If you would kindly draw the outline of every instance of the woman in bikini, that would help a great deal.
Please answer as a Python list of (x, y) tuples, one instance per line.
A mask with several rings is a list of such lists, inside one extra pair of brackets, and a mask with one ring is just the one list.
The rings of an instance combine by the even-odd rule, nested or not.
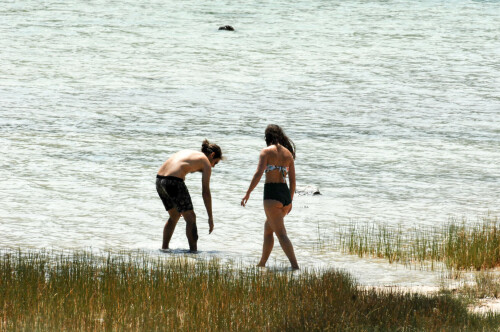
[[(262, 256), (258, 266), (264, 267), (269, 257), (274, 245), (274, 239), (273, 234), (276, 234), (282, 248), (289, 260), (293, 269), (299, 269), (294, 252), (293, 246), (287, 235), (284, 223), (284, 217), (292, 210), (292, 201), (296, 186), (294, 162), (295, 156), (295, 145), (284, 133), (282, 129), (277, 125), (268, 125), (265, 132), (265, 138), (267, 147), (261, 150), (258, 166), (246, 194), (242, 200), (240, 205), (245, 206), (249, 198), (252, 191), (256, 187), (265, 172), (266, 178), (264, 188), (264, 210), (267, 217), (264, 228), (264, 239)], [(286, 179), (287, 175), (289, 176), (290, 188), (286, 185)]]

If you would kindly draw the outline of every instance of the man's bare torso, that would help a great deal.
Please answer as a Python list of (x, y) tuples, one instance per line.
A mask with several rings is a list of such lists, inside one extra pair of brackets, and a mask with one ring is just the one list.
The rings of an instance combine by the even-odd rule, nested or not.
[(203, 171), (206, 167), (210, 168), (210, 164), (208, 158), (201, 152), (194, 151), (188, 150), (182, 150), (172, 155), (160, 168), (157, 175), (168, 176), (174, 176), (179, 178), (184, 179), (187, 174), (199, 171)]

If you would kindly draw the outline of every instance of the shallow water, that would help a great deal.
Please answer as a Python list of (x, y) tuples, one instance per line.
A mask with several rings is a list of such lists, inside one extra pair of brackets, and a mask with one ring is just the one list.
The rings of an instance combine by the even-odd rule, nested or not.
[[(162, 162), (178, 149), (199, 149), (205, 137), (220, 145), (228, 159), (215, 168), (212, 179), (215, 231), (209, 236), (201, 193), (201, 176), (193, 173), (187, 180), (198, 217), (200, 256), (254, 264), (260, 256), (263, 224), (262, 183), (256, 188), (246, 209), (239, 206), (256, 166), (259, 149), (264, 148), (263, 131), (268, 123), (280, 123), (297, 145), (297, 186), (319, 186), (322, 196), (296, 196), (293, 211), (285, 221), (300, 264), (308, 268), (343, 267), (365, 284), (435, 283), (439, 273), (409, 270), (380, 260), (364, 259), (315, 248), (321, 237), (333, 237), (337, 228), (355, 222), (373, 222), (405, 227), (442, 225), (452, 217), (474, 221), (484, 214), (500, 215), (500, 62), (500, 1), (314, 1), (276, 2), (206, 1), (199, 3), (164, 1), (71, 1), (61, 2), (16, 1), (0, 3), (0, 208), (0, 245), (5, 248), (106, 249), (140, 249), (155, 255), (183, 255), (181, 249), (188, 248), (181, 220), (172, 240), (173, 254), (159, 253), (166, 214), (154, 188), (155, 174)], [(277, 242), (269, 262), (270, 267), (284, 266), (288, 263)], [(233, 24), (236, 32), (218, 31), (218, 25)]]

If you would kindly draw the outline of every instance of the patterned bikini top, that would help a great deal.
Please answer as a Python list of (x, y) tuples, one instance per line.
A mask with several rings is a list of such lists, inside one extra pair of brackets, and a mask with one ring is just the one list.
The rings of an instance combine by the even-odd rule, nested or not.
[(279, 170), (283, 178), (284, 182), (286, 182), (286, 178), (288, 173), (289, 168), (287, 167), (281, 166), (277, 166), (268, 164), (265, 170), (265, 173), (275, 170)]

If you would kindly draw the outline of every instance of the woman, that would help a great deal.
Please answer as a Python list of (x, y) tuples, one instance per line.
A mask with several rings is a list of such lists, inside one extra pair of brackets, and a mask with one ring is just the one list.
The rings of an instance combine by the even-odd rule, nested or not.
[[(268, 125), (265, 132), (265, 138), (267, 147), (261, 150), (258, 166), (245, 196), (241, 201), (241, 205), (245, 206), (249, 198), (252, 191), (256, 187), (264, 173), (266, 174), (264, 190), (264, 210), (267, 218), (265, 224), (263, 250), (261, 260), (257, 266), (264, 267), (272, 250), (274, 243), (273, 232), (277, 236), (281, 246), (288, 258), (293, 269), (299, 269), (294, 252), (293, 246), (287, 235), (284, 223), (284, 217), (292, 210), (292, 202), (296, 184), (294, 163), (295, 155), (295, 145), (284, 133), (282, 129), (277, 125)], [(289, 175), (290, 185), (289, 189), (286, 183), (286, 176)]]
[(208, 217), (209, 229), (209, 233), (213, 232), (214, 226), (212, 211), (211, 195), (209, 186), (212, 168), (219, 163), (222, 158), (222, 152), (219, 146), (204, 140), (202, 144), (201, 152), (186, 150), (179, 151), (171, 156), (160, 168), (157, 174), (156, 187), (158, 193), (170, 217), (167, 222), (164, 228), (162, 249), (168, 249), (170, 240), (172, 236), (181, 214), (186, 222), (186, 234), (191, 251), (197, 251), (197, 245), (198, 235), (196, 223), (196, 217), (189, 192), (184, 182), (186, 175), (195, 172), (202, 172), (202, 194)]

